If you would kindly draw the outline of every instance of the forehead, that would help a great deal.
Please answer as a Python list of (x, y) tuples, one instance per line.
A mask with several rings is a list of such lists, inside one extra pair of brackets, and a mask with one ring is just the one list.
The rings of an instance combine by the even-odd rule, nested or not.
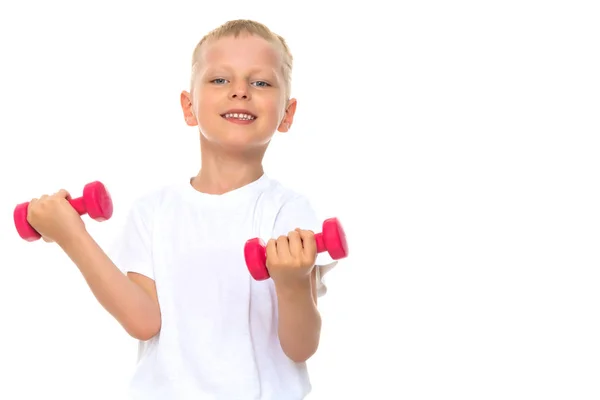
[(282, 64), (282, 55), (275, 45), (258, 36), (250, 35), (242, 35), (237, 37), (229, 36), (205, 43), (200, 54), (200, 61), (205, 67), (226, 65), (238, 68), (250, 68), (254, 67), (274, 69), (278, 70)]

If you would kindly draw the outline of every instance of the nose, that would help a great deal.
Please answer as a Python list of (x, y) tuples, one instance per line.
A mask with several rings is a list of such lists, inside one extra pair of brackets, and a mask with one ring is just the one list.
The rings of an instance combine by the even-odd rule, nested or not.
[(230, 98), (232, 99), (245, 100), (249, 100), (251, 96), (250, 97), (250, 92), (246, 84), (241, 82), (234, 85), (232, 85), (232, 89), (230, 94)]

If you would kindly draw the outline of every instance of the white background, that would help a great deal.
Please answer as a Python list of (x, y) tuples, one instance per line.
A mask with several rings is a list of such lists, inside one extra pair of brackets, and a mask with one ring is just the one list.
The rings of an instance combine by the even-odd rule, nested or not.
[(309, 399), (556, 399), (598, 399), (600, 395), (600, 153), (599, 133), (600, 78), (598, 11), (580, 1), (431, 2), (389, 3), (370, 1), (359, 4), (324, 2), (241, 2), (3, 1), (0, 7), (0, 175), (0, 247), (2, 254), (0, 281), (0, 399), (124, 399), (128, 380), (135, 366), (136, 344), (96, 302), (77, 269), (55, 245), (22, 242), (14, 230), (12, 214), (15, 204), (64, 187), (78, 197), (85, 183), (101, 179), (108, 187), (116, 204), (113, 220), (100, 224), (83, 217), (97, 241), (108, 246), (133, 200), (146, 191), (198, 171), (198, 132), (184, 124), (179, 105), (179, 92), (187, 88), (192, 49), (204, 33), (229, 19), (253, 17), (287, 38), (296, 58), (293, 93), (300, 103), (292, 133), (276, 136), (266, 160), (267, 173), (307, 194), (325, 217), (338, 216), (345, 225), (352, 254), (328, 276), (329, 292), (320, 302), (324, 323), (321, 349), (310, 362), (314, 390)]

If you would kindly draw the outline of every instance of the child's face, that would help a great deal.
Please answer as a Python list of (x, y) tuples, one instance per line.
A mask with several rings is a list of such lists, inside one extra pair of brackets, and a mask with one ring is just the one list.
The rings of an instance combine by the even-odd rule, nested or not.
[[(284, 132), (288, 130), (292, 123), (296, 102), (285, 98), (285, 83), (282, 71), (281, 55), (277, 48), (258, 36), (242, 35), (237, 38), (227, 37), (203, 45), (191, 93), (182, 93), (182, 105), (186, 122), (191, 126), (198, 125), (202, 135), (208, 140), (230, 149), (245, 150), (266, 145), (277, 130)], [(246, 116), (241, 114), (250, 114), (250, 119)]]

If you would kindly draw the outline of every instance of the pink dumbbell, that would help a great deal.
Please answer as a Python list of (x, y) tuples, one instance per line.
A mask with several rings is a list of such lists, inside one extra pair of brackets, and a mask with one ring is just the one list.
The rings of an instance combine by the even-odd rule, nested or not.
[[(345, 232), (337, 218), (331, 218), (323, 221), (322, 233), (315, 234), (317, 249), (318, 254), (327, 250), (332, 259), (337, 260), (347, 257), (348, 253), (348, 249)], [(270, 276), (266, 264), (266, 244), (259, 238), (254, 238), (247, 241), (244, 248), (244, 256), (247, 267), (252, 277), (256, 280), (267, 280)]]
[[(100, 222), (110, 219), (113, 213), (113, 204), (110, 194), (101, 182), (96, 181), (87, 184), (84, 188), (82, 197), (69, 199), (69, 203), (80, 215), (87, 214), (93, 219)], [(15, 226), (20, 237), (25, 240), (31, 242), (40, 239), (41, 235), (28, 223), (27, 219), (29, 202), (25, 202), (16, 206), (13, 214)]]

